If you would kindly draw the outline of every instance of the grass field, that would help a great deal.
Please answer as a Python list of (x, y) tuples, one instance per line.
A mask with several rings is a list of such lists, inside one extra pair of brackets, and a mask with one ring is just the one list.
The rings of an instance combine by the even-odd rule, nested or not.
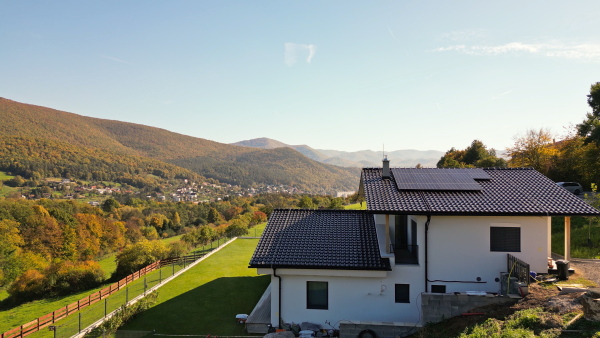
[(244, 328), (235, 321), (236, 314), (244, 313), (249, 314), (268, 285), (270, 280), (268, 276), (256, 276), (256, 270), (247, 267), (252, 254), (258, 242), (258, 239), (238, 239), (166, 285), (159, 289), (158, 303), (150, 309), (139, 315), (131, 322), (125, 325), (122, 329), (143, 331), (156, 330), (156, 333), (171, 334), (230, 335), (244, 335)]
[[(77, 301), (109, 285), (106, 284), (97, 288), (65, 297), (60, 297), (29, 302), (13, 308), (9, 303), (1, 302), (9, 296), (5, 289), (0, 289), (0, 333), (4, 332), (39, 317)], [(98, 261), (108, 278), (116, 268), (116, 263), (114, 259), (116, 254), (111, 254)], [(210, 251), (226, 240), (221, 239), (206, 246), (197, 248), (192, 252), (203, 253)], [(261, 235), (266, 223), (263, 223), (250, 229), (249, 236)], [(125, 295), (120, 295), (113, 300), (111, 304), (117, 304), (124, 301), (116, 299), (119, 298), (125, 299)], [(177, 236), (163, 240), (168, 243), (178, 240), (181, 236)], [(82, 311), (87, 317), (91, 316), (91, 309)], [(167, 266), (163, 272), (164, 278), (170, 274)], [(32, 335), (32, 337), (43, 336), (43, 332)], [(148, 278), (154, 278), (153, 281), (159, 278), (150, 274)], [(58, 321), (59, 327), (64, 324)], [(112, 299), (114, 295), (108, 298)], [(247, 258), (246, 263), (250, 260)], [(154, 273), (158, 276), (158, 272)]]
[(0, 181), (8, 180), (13, 178), (14, 176), (9, 175), (5, 172), (0, 171)]

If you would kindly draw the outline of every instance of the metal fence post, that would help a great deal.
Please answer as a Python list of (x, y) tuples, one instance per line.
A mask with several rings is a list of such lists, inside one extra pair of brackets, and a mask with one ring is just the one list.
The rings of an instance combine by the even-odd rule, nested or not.
[(146, 295), (147, 283), (147, 279), (148, 278), (144, 277), (144, 296)]
[(104, 301), (105, 299), (104, 310), (104, 317), (108, 316), (107, 315), (107, 300), (109, 299), (105, 298)]
[(128, 302), (128, 297), (129, 299), (128, 294), (129, 287), (127, 285), (125, 292), (126, 290), (126, 300), (125, 304), (129, 303)]
[(78, 332), (81, 333), (81, 312), (78, 313), (79, 317), (78, 315), (79, 318), (78, 319)]
[(175, 261), (173, 261), (172, 264), (172, 275), (174, 275), (175, 271)]
[(159, 268), (159, 284), (163, 283), (162, 282), (162, 269)]

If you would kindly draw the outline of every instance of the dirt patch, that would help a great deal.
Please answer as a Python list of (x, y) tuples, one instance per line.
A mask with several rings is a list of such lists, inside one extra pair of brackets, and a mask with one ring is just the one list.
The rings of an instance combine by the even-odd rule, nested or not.
[(560, 314), (575, 312), (582, 312), (582, 307), (577, 299), (582, 293), (575, 293), (559, 295), (559, 290), (553, 285), (531, 284), (529, 287), (530, 293), (522, 299), (512, 306), (502, 305), (490, 305), (472, 310), (473, 313), (484, 313), (480, 315), (473, 315), (454, 317), (440, 323), (430, 325), (421, 332), (412, 336), (415, 337), (453, 337), (458, 336), (468, 327), (478, 323), (482, 323), (489, 318), (504, 320), (516, 312), (521, 310), (535, 308), (542, 308), (547, 311), (547, 326), (550, 328), (561, 328), (563, 324)]

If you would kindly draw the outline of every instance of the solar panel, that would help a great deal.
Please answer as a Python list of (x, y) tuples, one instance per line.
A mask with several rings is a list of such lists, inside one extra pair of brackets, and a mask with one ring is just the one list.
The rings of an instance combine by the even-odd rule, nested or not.
[(480, 184), (475, 180), (488, 180), (492, 178), (482, 169), (456, 168), (441, 169), (435, 168), (392, 168), (391, 170), (397, 186), (398, 190), (424, 190), (447, 191), (479, 191), (482, 189)]

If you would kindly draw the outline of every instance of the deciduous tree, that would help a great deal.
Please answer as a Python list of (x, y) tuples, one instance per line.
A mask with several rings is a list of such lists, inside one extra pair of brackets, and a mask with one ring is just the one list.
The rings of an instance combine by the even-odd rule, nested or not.
[(519, 135), (514, 138), (515, 142), (513, 146), (507, 149), (508, 153), (511, 157), (509, 164), (512, 167), (531, 167), (544, 174), (549, 173), (554, 157), (559, 154), (557, 148), (553, 143), (553, 135), (546, 129), (541, 128), (540, 130), (528, 129), (523, 135)]

